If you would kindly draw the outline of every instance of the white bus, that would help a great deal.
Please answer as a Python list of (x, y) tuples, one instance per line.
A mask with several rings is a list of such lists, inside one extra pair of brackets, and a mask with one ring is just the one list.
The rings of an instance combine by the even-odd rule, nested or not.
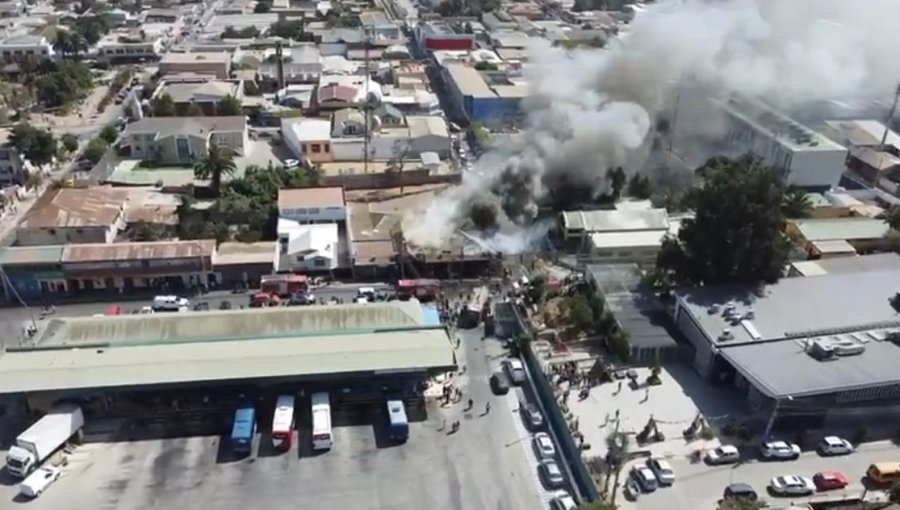
[(312, 432), (312, 445), (314, 450), (331, 449), (333, 442), (330, 402), (328, 392), (319, 392), (312, 394), (311, 399), (313, 429)]
[(293, 395), (280, 395), (277, 399), (273, 420), (272, 432), (271, 436), (273, 445), (276, 449), (289, 450), (292, 443), (294, 424), (294, 408), (295, 400)]

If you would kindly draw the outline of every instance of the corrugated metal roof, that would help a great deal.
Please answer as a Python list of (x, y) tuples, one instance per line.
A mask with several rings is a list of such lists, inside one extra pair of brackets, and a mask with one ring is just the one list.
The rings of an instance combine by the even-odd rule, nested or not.
[(21, 229), (44, 228), (87, 227), (106, 227), (114, 223), (123, 211), (128, 195), (127, 191), (114, 189), (110, 187), (95, 187), (86, 189), (68, 188), (49, 190), (43, 194), (25, 215), (17, 227)]
[(64, 245), (52, 245), (50, 246), (16, 247), (6, 247), (0, 248), (0, 264), (5, 265), (21, 265), (44, 264), (59, 264), (65, 247)]
[(568, 230), (586, 230), (590, 232), (631, 231), (646, 230), (669, 230), (669, 224), (668, 215), (665, 209), (635, 210), (621, 210), (568, 211), (562, 213), (564, 227)]
[(278, 193), (278, 205), (279, 209), (287, 209), (317, 207), (345, 207), (344, 189), (338, 185), (332, 187), (295, 188), (293, 189), (280, 189)]
[(212, 341), (284, 336), (339, 334), (354, 332), (371, 332), (376, 329), (414, 327), (424, 325), (421, 309), (417, 302), (383, 302), (360, 306), (356, 304), (303, 307), (285, 307), (192, 313), (119, 316), (113, 318), (103, 317), (52, 319), (40, 341), (40, 345), (51, 345), (106, 342), (116, 345), (125, 345), (193, 341)]
[(874, 239), (884, 237), (891, 229), (884, 220), (864, 218), (837, 218), (830, 219), (795, 220), (794, 223), (799, 231), (807, 241), (814, 242), (820, 241), (835, 240)]
[(454, 353), (444, 329), (394, 331), (387, 333), (351, 334), (322, 337), (290, 337), (218, 342), (206, 342), (124, 347), (41, 350), (25, 352), (7, 352), (0, 360), (0, 393), (6, 393), (112, 387), (294, 376), (435, 369), (451, 369), (456, 366)]
[(220, 244), (213, 259), (213, 266), (247, 264), (273, 264), (276, 244), (272, 240), (254, 243), (227, 242)]
[(173, 258), (210, 257), (216, 250), (216, 240), (180, 240), (175, 241), (138, 242), (126, 243), (98, 244), (73, 244), (65, 246), (62, 256), (63, 263), (86, 262), (162, 259)]

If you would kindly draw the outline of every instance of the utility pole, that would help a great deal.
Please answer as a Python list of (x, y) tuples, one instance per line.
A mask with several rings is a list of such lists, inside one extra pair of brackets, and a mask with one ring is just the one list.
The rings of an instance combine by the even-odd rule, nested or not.
[(363, 26), (363, 32), (364, 36), (363, 40), (364, 44), (364, 68), (365, 76), (364, 101), (363, 105), (364, 113), (364, 152), (363, 156), (364, 170), (364, 174), (368, 174), (369, 146), (371, 118), (370, 118), (372, 106), (370, 103), (370, 95), (369, 91), (370, 83), (370, 62), (369, 53), (371, 40), (370, 39), (369, 27)]
[(883, 135), (881, 140), (880, 147), (881, 150), (885, 150), (886, 143), (890, 128), (892, 120), (896, 111), (898, 104), (898, 100), (900, 100), (900, 84), (898, 84), (895, 93), (893, 101), (885, 123), (885, 127)]

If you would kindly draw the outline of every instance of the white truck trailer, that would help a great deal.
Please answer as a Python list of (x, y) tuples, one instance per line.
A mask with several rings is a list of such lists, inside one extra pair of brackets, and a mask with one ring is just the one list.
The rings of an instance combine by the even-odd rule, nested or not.
[(12, 475), (19, 478), (25, 478), (55, 451), (62, 446), (84, 426), (84, 418), (82, 410), (79, 406), (71, 404), (57, 406), (16, 438), (16, 443), (8, 451), (6, 462), (7, 471)]

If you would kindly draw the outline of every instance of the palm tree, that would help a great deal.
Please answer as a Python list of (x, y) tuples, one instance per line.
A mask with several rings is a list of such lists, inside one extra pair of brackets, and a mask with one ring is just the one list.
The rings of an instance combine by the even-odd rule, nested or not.
[(607, 170), (606, 177), (610, 182), (613, 200), (615, 200), (619, 198), (626, 183), (627, 177), (624, 171), (620, 166), (615, 168), (611, 168)]
[(234, 162), (232, 151), (227, 148), (222, 148), (214, 144), (209, 146), (207, 154), (201, 158), (195, 163), (194, 170), (195, 177), (199, 180), (208, 180), (215, 196), (218, 198), (222, 182), (224, 176), (233, 176), (236, 170), (236, 166)]
[(813, 212), (813, 206), (807, 194), (804, 190), (797, 188), (788, 188), (786, 191), (782, 200), (781, 210), (784, 217), (793, 219), (798, 218), (807, 218), (811, 216)]

